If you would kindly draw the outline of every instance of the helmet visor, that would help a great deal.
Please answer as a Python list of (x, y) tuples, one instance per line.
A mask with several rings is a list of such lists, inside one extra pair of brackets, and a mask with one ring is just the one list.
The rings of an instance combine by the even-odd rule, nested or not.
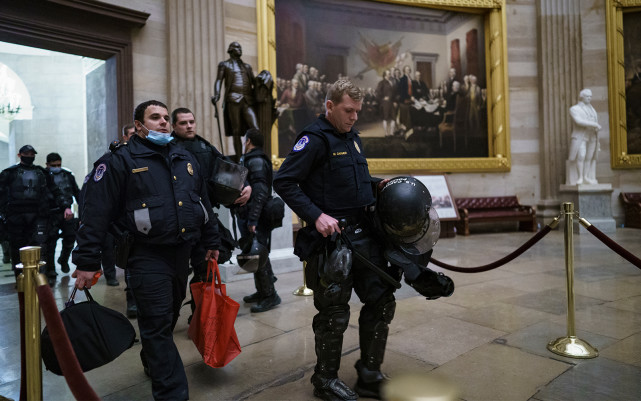
[(436, 211), (433, 207), (430, 207), (429, 213), (429, 217), (426, 221), (421, 232), (411, 237), (398, 238), (400, 241), (399, 245), (406, 253), (414, 255), (420, 255), (424, 254), (433, 248), (440, 236), (441, 227), (440, 224), (440, 220)]

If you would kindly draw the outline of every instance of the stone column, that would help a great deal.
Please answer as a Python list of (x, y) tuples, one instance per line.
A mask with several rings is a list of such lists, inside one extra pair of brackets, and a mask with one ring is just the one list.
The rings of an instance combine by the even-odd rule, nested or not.
[[(224, 147), (220, 143), (218, 129), (213, 106), (210, 99), (214, 92), (218, 63), (228, 58), (225, 21), (225, 0), (167, 0), (169, 72), (169, 97), (167, 105), (172, 110), (177, 107), (186, 107), (194, 112), (197, 124), (197, 133), (218, 148), (225, 155), (233, 153), (231, 142), (226, 140), (223, 134)], [(293, 253), (292, 234), (292, 212), (287, 207), (283, 226), (272, 232), (272, 251), (270, 256), (275, 274), (303, 269), (302, 264)], [(246, 274), (234, 263), (221, 264), (221, 275), (225, 282), (253, 278), (252, 274)], [(228, 209), (222, 208), (217, 211), (222, 222), (233, 232), (232, 219)], [(256, 43), (255, 33), (242, 31), (245, 36), (241, 42), (246, 43)], [(251, 46), (245, 46), (244, 61), (251, 63), (253, 57)], [(255, 10), (249, 15), (245, 14), (233, 17), (255, 21)], [(219, 100), (220, 126), (224, 129), (222, 118), (222, 102)], [(233, 32), (230, 36), (237, 40), (238, 32)]]
[[(224, 0), (167, 0), (168, 42), (169, 67), (168, 72), (169, 97), (167, 104), (171, 111), (177, 107), (186, 107), (194, 112), (197, 124), (197, 133), (226, 154), (230, 153), (225, 142), (225, 149), (221, 149), (218, 130), (213, 108), (210, 99), (213, 94), (218, 62), (227, 58), (225, 41)], [(219, 101), (219, 111), (221, 115), (221, 129), (222, 127), (222, 112)]]
[(568, 109), (576, 102), (582, 83), (582, 40), (580, 6), (580, 0), (538, 0), (537, 5), (539, 42), (539, 93), (541, 138), (541, 200), (537, 207), (537, 216), (540, 224), (548, 224), (559, 212), (561, 203), (565, 201), (559, 191), (561, 185), (565, 184), (565, 162), (567, 158), (572, 122)]

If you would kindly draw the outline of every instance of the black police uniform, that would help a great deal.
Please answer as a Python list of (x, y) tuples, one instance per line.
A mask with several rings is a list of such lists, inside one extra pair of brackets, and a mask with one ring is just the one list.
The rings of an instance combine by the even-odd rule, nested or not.
[[(224, 157), (216, 148), (197, 134), (193, 140), (181, 138), (172, 133), (176, 144), (193, 154), (199, 164), (206, 183), (211, 181), (215, 166), (216, 160)], [(202, 281), (206, 271), (206, 266), (205, 259), (206, 249), (198, 242), (192, 251), (191, 260), (191, 264), (194, 270), (194, 276), (191, 282)], [(208, 195), (211, 203), (215, 198), (212, 185), (207, 185)]]
[[(239, 230), (243, 238), (250, 238), (249, 226), (256, 226), (256, 231), (255, 235), (258, 242), (270, 250), (271, 229), (266, 222), (264, 216), (261, 220), (263, 209), (272, 192), (273, 171), (270, 159), (261, 148), (254, 148), (241, 157), (241, 162), (248, 170), (248, 181), (252, 188), (252, 194), (247, 204), (234, 210), (238, 218)], [(250, 308), (252, 312), (261, 312), (272, 308), (280, 302), (274, 286), (275, 278), (269, 258), (267, 258), (265, 265), (259, 268), (254, 274), (254, 279), (257, 293), (246, 297), (246, 302), (259, 302)]]
[(217, 249), (219, 242), (218, 234), (209, 217), (211, 208), (199, 166), (193, 155), (172, 143), (165, 146), (158, 146), (135, 135), (127, 144), (104, 156), (95, 167), (94, 175), (88, 180), (82, 206), (81, 223), (77, 235), (77, 246), (72, 255), (74, 264), (82, 271), (97, 271), (100, 267), (102, 243), (111, 225), (115, 223), (120, 230), (132, 232), (135, 239), (128, 259), (126, 273), (129, 284), (134, 293), (138, 309), (138, 322), (143, 348), (141, 356), (152, 379), (152, 391), (155, 399), (188, 400), (188, 385), (183, 365), (172, 335), (186, 291), (189, 257), (192, 247), (200, 239), (208, 249)]
[[(296, 144), (276, 174), (274, 181), (275, 190), (298, 216), (302, 217), (312, 228), (322, 212), (338, 219), (344, 219), (347, 226), (346, 232), (356, 250), (396, 279), (401, 278), (398, 270), (389, 266), (383, 255), (384, 248), (375, 237), (366, 217), (368, 207), (375, 203), (374, 193), (376, 185), (380, 180), (370, 176), (366, 159), (362, 153), (362, 144), (357, 132), (353, 129), (345, 134), (339, 134), (322, 114), (316, 121), (304, 129), (298, 137)], [(343, 334), (349, 323), (349, 302), (352, 287), (363, 304), (359, 319), (359, 336), (361, 357), (356, 366), (359, 376), (356, 390), (362, 395), (368, 395), (366, 391), (359, 391), (359, 383), (363, 388), (372, 381), (375, 389), (382, 378), (380, 367), (383, 360), (389, 324), (393, 317), (395, 309), (394, 287), (368, 268), (358, 259), (354, 258), (350, 275), (342, 285), (340, 293), (331, 297), (325, 295), (326, 284), (319, 275), (324, 263), (325, 247), (307, 258), (306, 282), (314, 292), (314, 303), (319, 313), (314, 317), (313, 328), (315, 335), (317, 362), (312, 380), (315, 387), (315, 395), (321, 396), (325, 388), (333, 386), (332, 381), (337, 375), (340, 364)], [(349, 395), (343, 399), (353, 399)]]
[[(55, 273), (55, 263), (54, 265), (55, 250), (58, 238), (62, 238), (62, 248), (58, 261), (63, 272), (69, 272), (69, 268), (68, 261), (72, 250), (74, 246), (78, 220), (74, 218), (67, 220), (64, 219), (64, 210), (52, 211), (51, 220), (51, 230), (48, 240), (46, 260), (47, 266), (54, 268), (53, 273)], [(71, 204), (74, 198), (78, 201), (80, 191), (72, 172), (65, 168), (61, 168), (57, 171), (53, 171), (48, 169), (52, 176), (55, 183), (61, 191), (67, 202)]]
[[(19, 273), (14, 269), (20, 261), (19, 249), (25, 246), (33, 245), (41, 247), (41, 256), (45, 257), (47, 250), (47, 236), (49, 232), (48, 226), (52, 208), (59, 210), (64, 210), (70, 206), (70, 202), (55, 184), (52, 176), (45, 168), (35, 165), (27, 165), (20, 163), (3, 170), (0, 174), (0, 215), (6, 219), (6, 228), (10, 244), (12, 265), (15, 275)], [(44, 266), (48, 276), (55, 277), (55, 266)]]

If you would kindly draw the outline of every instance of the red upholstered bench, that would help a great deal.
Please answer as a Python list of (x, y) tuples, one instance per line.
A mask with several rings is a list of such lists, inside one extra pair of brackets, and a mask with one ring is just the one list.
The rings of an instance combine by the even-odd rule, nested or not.
[(515, 221), (519, 221), (519, 230), (536, 232), (537, 228), (535, 213), (534, 209), (530, 206), (520, 204), (518, 200), (517, 196), (499, 196), (491, 197), (456, 198), (456, 204), (460, 215), (460, 219), (456, 225), (458, 234), (470, 235), (469, 224), (476, 222), (492, 222)]
[(628, 193), (621, 192), (619, 196), (622, 203), (624, 209), (625, 217), (624, 226), (634, 228), (641, 228), (641, 193), (628, 192)]

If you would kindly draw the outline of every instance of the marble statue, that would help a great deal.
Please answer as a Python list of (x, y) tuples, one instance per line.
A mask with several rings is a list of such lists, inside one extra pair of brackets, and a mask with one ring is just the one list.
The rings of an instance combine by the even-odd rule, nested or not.
[(597, 156), (600, 149), (598, 138), (598, 131), (603, 127), (598, 123), (597, 113), (591, 104), (592, 93), (590, 89), (583, 89), (579, 95), (579, 102), (570, 108), (569, 111), (573, 121), (573, 128), (572, 132), (567, 166), (568, 170), (567, 179), (567, 185), (594, 184), (598, 184), (596, 177), (596, 170)]

